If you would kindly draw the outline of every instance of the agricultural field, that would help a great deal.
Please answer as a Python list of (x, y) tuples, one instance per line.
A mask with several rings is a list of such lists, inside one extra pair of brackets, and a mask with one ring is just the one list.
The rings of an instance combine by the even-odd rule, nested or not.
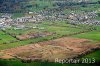
[[(60, 27), (61, 22), (57, 23), (59, 22), (55, 22), (56, 24), (57, 25), (53, 24), (55, 25), (52, 24), (54, 23), (44, 22), (40, 24), (36, 24), (32, 25), (37, 27), (36, 28), (26, 29), (22, 29), (24, 30), (19, 29), (15, 30), (14, 28), (10, 28), (5, 30), (2, 31), (4, 32), (0, 31), (5, 34), (5, 32), (7, 36), (10, 36), (6, 38), (5, 36), (4, 39), (5, 41), (9, 40), (10, 42), (11, 43), (4, 44), (3, 45), (1, 41), (0, 45), (1, 43), (0, 47), (2, 47), (0, 49), (10, 48), (19, 46), (33, 43), (41, 41), (44, 41), (57, 38), (63, 37), (64, 35), (68, 36), (66, 35), (71, 35), (72, 33), (72, 35), (79, 32), (80, 33), (82, 31), (87, 31), (87, 29), (84, 29), (76, 26), (76, 28), (74, 25), (66, 24), (66, 22), (62, 22), (62, 24)], [(17, 37), (25, 36), (23, 37), (30, 35), (32, 36), (33, 34), (33, 37), (29, 38), (28, 37), (24, 40), (21, 40)], [(1, 35), (3, 36), (2, 33)], [(50, 26), (51, 25), (53, 26)], [(50, 34), (47, 34), (48, 33)], [(15, 40), (17, 41), (14, 41)], [(14, 42), (11, 42), (12, 41)]]
[(17, 41), (15, 40), (17, 39), (7, 34), (0, 30), (0, 44), (6, 44), (13, 41)]
[[(92, 40), (96, 41), (100, 41), (100, 37), (99, 39), (100, 35), (100, 28), (99, 30), (100, 26), (96, 26), (97, 30), (96, 31), (92, 31), (87, 33), (80, 34), (72, 36), (72, 37), (79, 38), (83, 38)], [(100, 54), (100, 50), (97, 51), (92, 53), (91, 53), (83, 57), (88, 58), (93, 58), (93, 55), (95, 57), (97, 61), (100, 61), (98, 54), (99, 55)]]
[[(13, 38), (12, 40), (18, 40), (16, 42), (11, 42), (11, 43), (3, 44), (1, 43), (1, 45), (0, 45), (0, 50), (1, 50), (1, 58), (8, 59), (8, 58), (11, 58), (11, 59), (15, 57), (11, 57), (15, 55), (15, 56), (18, 55), (19, 57), (26, 57), (26, 56), (29, 56), (29, 53), (31, 55), (32, 53), (35, 53), (34, 57), (39, 57), (41, 54), (40, 54), (40, 50), (34, 49), (34, 51), (30, 49), (31, 46), (32, 48), (35, 47), (36, 48), (36, 47), (39, 47), (39, 49), (43, 49), (43, 48), (46, 49), (46, 48), (50, 48), (50, 49), (48, 49), (48, 51), (44, 51), (42, 53), (44, 53), (45, 54), (45, 52), (53, 51), (51, 49), (54, 49), (55, 50), (55, 53), (57, 49), (53, 48), (53, 46), (52, 46), (52, 42), (54, 43), (56, 43), (57, 46), (54, 47), (56, 47), (61, 45), (63, 47), (62, 44), (64, 41), (63, 37), (62, 39), (57, 39), (57, 38), (60, 38), (64, 36), (65, 37), (65, 36), (67, 37), (68, 36), (70, 37), (70, 36), (74, 38), (65, 38), (65, 43), (66, 43), (66, 41), (68, 42), (68, 41), (72, 42), (72, 44), (70, 45), (70, 43), (69, 44), (68, 43), (66, 47), (71, 46), (72, 45), (72, 48), (73, 50), (77, 51), (78, 49), (77, 48), (78, 46), (76, 46), (76, 50), (75, 49), (73, 49), (73, 46), (75, 48), (74, 44), (82, 44), (80, 46), (82, 45), (83, 46), (83, 45), (85, 43), (85, 44), (88, 44), (85, 46), (85, 49), (81, 49), (79, 51), (80, 52), (80, 55), (82, 51), (86, 50), (86, 47), (87, 47), (91, 45), (90, 49), (95, 48), (95, 44), (100, 44), (98, 42), (99, 41), (99, 38), (96, 37), (99, 37), (99, 27), (97, 27), (98, 30), (97, 31), (90, 31), (85, 33), (83, 32), (82, 34), (82, 31), (87, 31), (87, 29), (86, 28), (82, 28), (81, 24), (80, 26), (75, 26), (75, 25), (67, 24), (67, 22), (43, 22), (39, 24), (35, 24), (30, 26), (37, 26), (35, 28), (31, 28), (31, 29), (24, 29), (25, 30), (17, 29), (16, 30), (14, 28), (11, 28), (4, 30), (3, 31), (1, 30), (1, 34), (5, 34), (8, 35)], [(32, 37), (32, 38), (28, 38), (23, 40), (20, 40), (14, 36), (29, 35), (31, 33), (32, 34), (32, 33), (44, 33), (44, 32), (47, 32), (48, 33), (49, 32), (49, 33), (56, 33), (54, 35), (46, 36), (45, 37), (37, 37), (37, 38)], [(61, 57), (61, 58), (66, 57), (66, 54), (69, 54), (70, 55), (71, 53), (60, 53), (60, 52), (57, 52), (58, 54), (55, 54), (54, 57), (60, 53), (60, 54), (63, 54), (58, 56), (58, 57)], [(95, 52), (93, 54), (90, 54), (91, 56), (88, 55), (84, 57), (90, 57), (90, 58), (92, 57), (95, 56), (95, 53), (97, 55), (98, 52), (100, 52), (98, 51), (97, 53)], [(48, 42), (49, 40), (57, 39), (57, 42), (53, 42), (53, 41)], [(49, 60), (49, 62), (51, 59), (49, 59), (49, 57), (48, 57), (49, 56), (49, 53), (47, 57), (44, 57), (44, 59), (47, 59), (47, 57), (48, 57)], [(61, 52), (65, 51), (64, 49), (61, 49), (61, 50), (59, 49), (59, 51), (61, 51)], [(74, 57), (78, 55), (77, 53), (74, 55), (71, 56)], [(44, 41), (48, 41), (46, 43), (40, 43)], [(16, 50), (15, 53), (12, 52), (12, 50)], [(35, 44), (35, 43), (40, 42), (39, 46), (38, 44)], [(16, 53), (17, 51), (22, 51), (22, 52)], [(23, 52), (23, 49), (24, 49), (24, 51), (26, 50), (27, 52)], [(49, 44), (47, 44), (48, 46), (45, 45), (46, 43), (49, 43)], [(96, 59), (99, 60), (97, 59), (98, 58), (98, 56), (96, 56)], [(1, 60), (1, 63), (2, 61), (6, 61), (6, 60)], [(18, 61), (16, 60), (15, 61), (17, 61), (19, 65), (19, 60)], [(58, 42), (58, 41), (62, 41), (63, 40), (63, 42)], [(41, 44), (43, 44), (43, 46), (40, 46)], [(74, 53), (71, 50), (70, 52)], [(39, 63), (36, 62), (36, 63), (38, 65)], [(4, 50), (4, 49), (8, 49), (8, 50)], [(87, 51), (84, 53), (89, 52)], [(26, 24), (26, 25), (29, 25), (29, 24)], [(86, 26), (86, 27), (89, 27), (89, 26)], [(97, 31), (98, 31), (98, 34), (97, 34)], [(7, 38), (5, 40), (8, 40)], [(85, 38), (85, 39), (82, 39), (82, 38)], [(12, 41), (9, 39), (9, 41)], [(42, 27), (42, 29), (40, 29)], [(93, 36), (95, 36), (94, 38)], [(79, 38), (78, 40), (77, 38)], [(54, 41), (56, 41), (56, 40), (54, 40)], [(77, 43), (78, 41), (79, 43)], [(59, 44), (57, 45), (57, 43)], [(59, 43), (61, 43), (60, 45)], [(11, 50), (10, 48), (12, 48)], [(25, 47), (26, 49), (24, 49)], [(4, 50), (3, 52), (2, 50)], [(66, 51), (68, 51), (67, 49)], [(35, 62), (33, 64), (35, 64)], [(23, 63), (21, 63), (23, 65)], [(59, 63), (58, 65), (60, 65)], [(22, 46), (22, 47), (19, 47)], [(54, 62), (53, 65), (54, 65)], [(13, 35), (11, 36), (11, 35)], [(88, 40), (88, 39), (90, 39)], [(81, 42), (81, 41), (83, 41)], [(75, 43), (73, 44), (73, 43)], [(49, 44), (51, 44), (49, 45)], [(66, 45), (64, 44), (64, 45)], [(40, 48), (40, 47), (42, 47)], [(39, 52), (37, 53), (37, 52)], [(92, 56), (92, 55), (94, 55)], [(85, 25), (84, 25), (85, 26)], [(10, 35), (9, 34), (10, 34)], [(87, 35), (88, 35), (88, 36)], [(75, 39), (76, 38), (76, 39)], [(81, 38), (81, 39), (80, 38)], [(51, 43), (50, 42), (51, 42)], [(75, 42), (76, 42), (76, 43)], [(25, 46), (24, 46), (25, 45)], [(33, 45), (33, 46), (32, 46)], [(93, 46), (92, 45), (93, 45)], [(18, 47), (18, 48), (17, 48)], [(23, 47), (23, 48), (22, 48)], [(71, 48), (70, 48), (71, 49)], [(89, 49), (89, 48), (88, 48)], [(10, 52), (10, 53), (9, 53)], [(75, 53), (75, 52), (74, 52)], [(11, 54), (11, 55), (10, 55)], [(40, 54), (40, 55), (39, 54)], [(64, 54), (65, 54), (65, 55)], [(67, 56), (68, 57), (68, 56)], [(54, 58), (53, 58), (54, 59)], [(54, 61), (54, 60), (53, 60)], [(49, 64), (49, 63), (48, 63)], [(51, 64), (52, 64), (52, 63)]]
[[(24, 8), (26, 12), (14, 13), (0, 13), (0, 66), (95, 66), (99, 64), (100, 62), (100, 4), (99, 0), (83, 0), (83, 2), (82, 2), (79, 0), (66, 0), (66, 2), (62, 0), (61, 1), (49, 0), (29, 0), (27, 3), (27, 0), (20, 2), (21, 8)], [(63, 62), (62, 60), (67, 60), (74, 59), (80, 60), (78, 61), (80, 62), (72, 63), (63, 63)], [(55, 60), (56, 58), (63, 59), (61, 60), (62, 61), (55, 62)], [(85, 59), (83, 63), (82, 64), (83, 59)], [(20, 6), (19, 9), (20, 11)]]

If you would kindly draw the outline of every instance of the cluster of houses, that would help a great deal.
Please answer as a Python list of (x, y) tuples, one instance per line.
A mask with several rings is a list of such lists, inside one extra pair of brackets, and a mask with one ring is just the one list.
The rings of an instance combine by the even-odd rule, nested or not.
[(44, 15), (45, 20), (54, 21), (58, 21), (56, 20), (60, 21), (70, 19), (70, 20), (79, 21), (85, 21), (89, 19), (93, 19), (93, 18), (97, 17), (96, 11), (91, 11), (87, 12), (83, 11), (81, 13), (73, 12), (67, 13), (67, 14), (63, 12), (63, 10), (59, 8), (52, 8), (54, 9), (42, 10), (38, 13), (41, 14), (43, 17)]
[(74, 21), (72, 20), (68, 23), (73, 24), (81, 24), (94, 25), (99, 26), (100, 25), (100, 21), (99, 20), (95, 20), (89, 19), (91, 20), (84, 21), (80, 22), (82, 21)]
[(14, 22), (37, 22), (42, 20), (43, 18), (43, 16), (41, 15), (34, 15), (32, 16), (27, 16), (14, 19)]
[(5, 14), (1, 16), (0, 17), (0, 28), (4, 28), (2, 29), (7, 28), (12, 27), (10, 25), (12, 21), (11, 16), (11, 14)]
[(22, 29), (26, 26), (19, 24), (21, 23), (30, 22), (34, 22), (32, 23), (42, 21), (44, 17), (43, 16), (39, 14), (35, 15), (30, 15), (18, 18), (12, 19), (11, 17), (13, 16), (10, 14), (2, 14), (4, 15), (0, 16), (0, 28), (4, 29), (5, 27), (8, 28), (14, 25), (15, 27), (16, 25), (15, 29)]
[[(11, 17), (13, 16), (10, 14), (4, 14), (1, 16), (0, 17), (0, 28), (4, 28), (2, 29), (7, 28), (8, 28), (12, 26), (12, 25), (16, 26), (15, 29), (22, 29), (26, 27), (27, 26), (23, 25), (24, 23), (29, 22), (35, 23), (40, 22), (45, 20), (54, 21), (60, 21), (69, 20), (69, 23), (76, 24), (87, 24), (96, 25), (100, 25), (100, 21), (96, 20), (92, 20), (96, 17), (97, 17), (96, 11), (87, 12), (77, 13), (71, 12), (73, 13), (67, 14), (63, 13), (63, 11), (58, 10), (60, 11), (52, 10), (48, 10), (44, 11), (40, 11), (39, 13), (28, 12), (30, 13), (26, 16), (13, 19)], [(30, 14), (32, 15), (29, 15)]]
[(100, 21), (95, 19), (93, 19), (97, 17), (97, 15), (95, 11), (92, 12), (90, 12), (78, 14), (73, 13), (68, 16), (69, 23), (74, 24), (83, 24), (94, 25), (98, 26), (96, 25), (100, 25)]
[(84, 13), (84, 12), (79, 14), (73, 13), (72, 12), (69, 16), (68, 14), (68, 19), (70, 19), (76, 21), (84, 21), (89, 19), (93, 19), (93, 18), (97, 17), (97, 16), (96, 12), (92, 11), (94, 12), (88, 12)]

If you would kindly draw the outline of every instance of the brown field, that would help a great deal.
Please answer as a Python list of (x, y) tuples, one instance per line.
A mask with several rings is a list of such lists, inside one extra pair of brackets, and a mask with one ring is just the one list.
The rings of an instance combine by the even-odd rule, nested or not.
[(54, 34), (55, 33), (48, 32), (44, 32), (42, 33), (33, 33), (25, 34), (17, 36), (16, 37), (21, 40), (30, 39), (31, 38), (44, 37), (49, 36)]
[[(23, 60), (28, 59), (29, 59), (33, 61), (35, 60), (39, 60), (44, 61), (46, 60), (51, 62), (52, 61), (54, 62), (56, 58), (64, 59), (68, 59), (78, 57), (78, 56), (86, 54), (86, 53), (91, 51), (95, 49), (100, 49), (100, 44), (97, 42), (93, 42), (92, 40), (84, 39), (73, 38), (69, 38), (63, 37), (65, 38), (61, 38), (53, 40), (42, 42), (38, 42), (40, 43), (33, 44), (22, 46), (15, 48), (8, 49), (4, 50), (1, 50), (1, 53), (7, 55), (7, 57), (8, 59), (8, 55), (14, 57), (16, 57), (20, 59), (25, 59)], [(6, 57), (6, 56), (2, 57), (4, 56), (0, 56), (0, 58), (2, 58)]]

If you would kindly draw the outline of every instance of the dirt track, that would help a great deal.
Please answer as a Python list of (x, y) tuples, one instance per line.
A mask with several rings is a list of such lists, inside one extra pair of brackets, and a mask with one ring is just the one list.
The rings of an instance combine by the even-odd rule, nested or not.
[[(84, 54), (98, 48), (100, 49), (100, 44), (87, 39), (70, 38), (65, 38), (67, 37), (63, 38), (62, 38), (48, 41), (36, 43), (37, 44), (33, 44), (22, 46), (15, 48), (8, 49), (6, 50), (2, 50), (1, 53), (4, 53), (2, 54), (13, 56), (21, 59), (25, 59), (38, 60), (45, 61), (43, 60), (53, 61), (56, 59), (54, 58), (59, 58), (63, 59), (76, 57), (80, 55)], [(1, 58), (3, 58), (2, 55)]]

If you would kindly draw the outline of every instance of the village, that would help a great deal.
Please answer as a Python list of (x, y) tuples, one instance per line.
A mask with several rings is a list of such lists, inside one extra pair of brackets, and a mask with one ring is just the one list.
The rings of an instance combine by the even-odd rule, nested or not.
[(43, 18), (41, 15), (29, 16), (22, 17), (14, 19), (11, 18), (12, 15), (10, 14), (5, 14), (1, 16), (0, 19), (0, 27), (4, 29), (5, 28), (9, 28), (13, 26), (17, 26), (14, 28), (19, 29), (23, 29), (25, 25), (21, 25), (22, 22), (23, 24), (27, 22), (34, 22), (32, 23), (38, 22), (44, 19)]
[[(75, 13), (73, 12), (69, 14), (65, 14), (60, 12), (58, 13), (52, 14), (55, 12), (49, 11), (42, 11), (38, 13), (29, 12), (28, 15), (22, 16), (24, 17), (20, 17), (13, 19), (12, 18), (12, 14), (3, 14), (0, 18), (0, 28), (2, 29), (9, 28), (13, 26), (15, 26), (15, 29), (22, 29), (26, 27), (30, 27), (31, 26), (26, 26), (23, 24), (28, 23), (34, 23), (32, 24), (37, 23), (45, 21), (68, 21), (68, 23), (73, 24), (81, 24), (96, 25), (100, 25), (100, 21), (95, 19), (98, 15), (97, 16), (96, 11), (90, 12), (85, 12), (87, 13), (83, 12), (80, 14)], [(49, 15), (50, 12), (51, 15)], [(34, 29), (34, 26), (33, 27)]]

